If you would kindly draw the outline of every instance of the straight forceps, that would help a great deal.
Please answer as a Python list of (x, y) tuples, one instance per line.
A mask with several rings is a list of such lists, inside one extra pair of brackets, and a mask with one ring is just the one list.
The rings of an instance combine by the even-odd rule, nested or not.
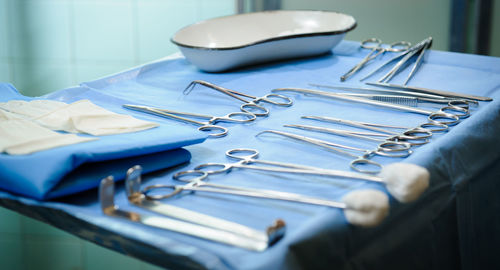
[[(307, 95), (310, 95), (336, 99), (349, 101), (394, 109), (402, 111), (410, 112), (427, 115), (430, 122), (446, 125), (453, 125), (459, 122), (460, 118), (464, 118), (470, 115), (469, 111), (460, 107), (452, 107), (446, 106), (441, 108), (439, 111), (435, 112), (418, 108), (396, 104), (395, 104), (351, 96), (347, 96), (335, 93), (309, 89), (293, 88), (281, 88), (277, 89), (273, 89), (272, 92), (286, 92), (284, 91), (300, 93)], [(450, 113), (447, 111), (455, 111), (457, 114)]]
[[(381, 182), (380, 178), (372, 176), (356, 173), (337, 170), (324, 169), (320, 168), (296, 164), (270, 161), (262, 160), (258, 159), (259, 152), (255, 149), (237, 148), (226, 151), (226, 156), (239, 161), (232, 163), (207, 163), (199, 165), (190, 171), (179, 172), (173, 176), (175, 180), (180, 180), (183, 175), (190, 174), (199, 174), (200, 171), (204, 172), (209, 175), (229, 172), (234, 168), (256, 170), (270, 172), (285, 173), (311, 175), (357, 179), (369, 181)], [(249, 164), (254, 164), (269, 165), (267, 166), (255, 166)]]
[[(283, 95), (271, 93), (261, 97), (257, 97), (232, 90), (204, 81), (200, 80), (195, 80), (188, 85), (183, 92), (185, 95), (189, 94), (196, 85), (199, 84), (223, 93), (245, 103), (240, 106), (241, 111), (248, 113), (251, 113), (257, 116), (269, 116), (269, 110), (266, 108), (258, 104), (260, 102), (264, 102), (279, 106), (283, 106), (288, 107), (292, 105), (293, 101), (288, 97)], [(250, 100), (245, 99), (244, 97), (252, 99)]]
[[(209, 134), (210, 137), (221, 137), (227, 135), (228, 131), (226, 128), (218, 125), (214, 125), (214, 123), (221, 122), (245, 123), (253, 121), (257, 118), (254, 114), (243, 112), (233, 112), (221, 117), (217, 117), (208, 115), (180, 112), (169, 110), (140, 105), (136, 105), (124, 104), (123, 107), (133, 110), (144, 112), (160, 116), (171, 118), (198, 125), (200, 126), (197, 130), (204, 131), (211, 131), (218, 130), (219, 132)], [(199, 121), (187, 118), (181, 116), (188, 116), (196, 118), (201, 118), (208, 119), (208, 121), (204, 122)]]
[[(148, 199), (156, 200), (168, 198), (172, 197), (184, 191), (205, 192), (225, 194), (250, 197), (296, 202), (344, 209), (346, 208), (346, 204), (342, 202), (310, 197), (294, 193), (283, 192), (279, 191), (262, 189), (244, 188), (234, 186), (209, 183), (203, 180), (209, 175), (205, 172), (201, 171), (188, 171), (181, 175), (176, 180), (187, 182), (185, 185), (154, 185), (146, 187), (143, 192)], [(157, 189), (173, 189), (173, 193), (150, 195), (147, 194)]]
[(332, 134), (336, 135), (356, 138), (375, 142), (379, 143), (377, 147), (378, 151), (389, 152), (407, 152), (409, 156), (411, 154), (410, 149), (412, 145), (410, 143), (401, 141), (375, 138), (373, 137), (387, 137), (387, 135), (378, 133), (359, 132), (335, 129), (316, 126), (304, 125), (288, 124), (283, 127), (288, 127), (311, 131), (320, 132), (328, 134)]
[(386, 52), (400, 52), (408, 50), (411, 45), (411, 43), (405, 41), (401, 41), (390, 44), (389, 47), (383, 47), (380, 39), (375, 38), (371, 38), (361, 42), (361, 47), (367, 49), (371, 49), (371, 52), (356, 65), (352, 68), (346, 73), (340, 77), (340, 81), (344, 81), (351, 76), (357, 72), (368, 62), (374, 59), (380, 55)]
[[(340, 119), (332, 117), (312, 116), (303, 116), (300, 118), (306, 119), (315, 120), (332, 123), (341, 124), (355, 127), (379, 132), (381, 132), (371, 136), (379, 136), (386, 137), (386, 140), (393, 141), (402, 141), (407, 142), (411, 145), (422, 145), (428, 143), (428, 138), (432, 136), (432, 130), (426, 129), (427, 125), (432, 125), (433, 128), (438, 131), (442, 131), (447, 130), (448, 126), (444, 126), (444, 127), (434, 123), (429, 123), (423, 124), (416, 128), (412, 128), (390, 125), (375, 124), (371, 123), (361, 122), (349, 120)], [(383, 127), (387, 128), (398, 129), (402, 129), (406, 130), (401, 133), (390, 130), (384, 129)], [(355, 134), (359, 133), (350, 131), (350, 133)]]
[[(452, 107), (458, 110), (469, 110), (469, 104), (478, 105), (477, 101), (468, 99), (448, 97), (440, 95), (408, 91), (384, 89), (380, 89), (361, 87), (352, 87), (329, 85), (311, 84), (309, 85), (324, 88), (351, 91), (355, 93), (341, 93), (344, 95), (361, 97), (369, 99), (404, 105), (415, 107), (417, 107), (419, 103), (429, 103), (444, 104), (450, 107)], [(366, 93), (376, 93), (374, 94), (364, 94)], [(380, 84), (384, 86), (387, 84)], [(372, 84), (371, 82), (366, 84)], [(356, 93), (358, 92), (364, 92), (362, 93)]]
[[(266, 130), (257, 134), (256, 136), (266, 133), (270, 133), (279, 135), (297, 140), (303, 142), (319, 146), (326, 149), (355, 159), (350, 162), (350, 167), (356, 171), (363, 173), (376, 174), (380, 172), (383, 166), (379, 163), (369, 159), (371, 156), (376, 155), (390, 157), (406, 157), (413, 152), (409, 149), (408, 152), (396, 154), (390, 154), (390, 152), (385, 152), (381, 149), (372, 150), (368, 150), (339, 144), (322, 140), (299, 135), (291, 133), (273, 130)], [(341, 149), (350, 150), (360, 152), (363, 154), (359, 156)], [(371, 165), (376, 168), (368, 169), (362, 169), (361, 165)]]

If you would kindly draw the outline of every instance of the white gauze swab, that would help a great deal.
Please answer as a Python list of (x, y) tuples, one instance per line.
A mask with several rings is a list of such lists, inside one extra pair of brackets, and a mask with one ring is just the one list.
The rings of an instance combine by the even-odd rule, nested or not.
[(342, 200), (345, 204), (344, 214), (347, 220), (351, 224), (366, 227), (372, 227), (381, 223), (384, 218), (389, 214), (389, 200), (386, 194), (377, 190), (357, 190), (349, 193), (342, 198)]

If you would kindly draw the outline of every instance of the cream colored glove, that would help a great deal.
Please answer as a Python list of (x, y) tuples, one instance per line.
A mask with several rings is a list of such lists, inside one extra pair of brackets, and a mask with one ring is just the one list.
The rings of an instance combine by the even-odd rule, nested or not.
[(13, 114), (0, 110), (0, 152), (4, 152), (11, 155), (17, 155), (28, 154), (39, 151), (67, 145), (96, 140), (97, 138), (80, 137), (73, 134), (62, 134), (43, 127), (31, 121), (17, 117)]
[(36, 100), (28, 102), (16, 100), (18, 101), (10, 101), (6, 103), (0, 103), (0, 107), (11, 112), (22, 115), (52, 130), (59, 130), (74, 133), (85, 133), (98, 136), (133, 132), (147, 129), (157, 127), (157, 123), (137, 119), (129, 115), (118, 114), (107, 110), (94, 104), (88, 100), (82, 100), (69, 104), (61, 102), (49, 100)]

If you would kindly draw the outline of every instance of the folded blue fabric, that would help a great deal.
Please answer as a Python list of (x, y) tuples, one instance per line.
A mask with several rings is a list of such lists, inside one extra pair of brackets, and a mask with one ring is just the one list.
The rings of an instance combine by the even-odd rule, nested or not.
[[(138, 164), (142, 165), (149, 172), (173, 166), (190, 160), (189, 151), (178, 148), (188, 145), (202, 142), (207, 136), (195, 129), (186, 126), (174, 126), (158, 118), (148, 120), (160, 123), (159, 127), (138, 132), (105, 136), (100, 136), (98, 140), (84, 143), (60, 147), (31, 154), (15, 156), (0, 153), (0, 188), (18, 194), (42, 200), (66, 195), (90, 189), (97, 186), (101, 178), (113, 173), (118, 180), (123, 179), (126, 168)], [(73, 87), (52, 94), (60, 99), (70, 92), (72, 96), (65, 101), (70, 102), (81, 99), (88, 99), (100, 106), (117, 113), (127, 113), (120, 105), (132, 102), (100, 94), (83, 87)], [(33, 98), (22, 96), (11, 84), (0, 84), (0, 102), (5, 102), (9, 100), (32, 100)], [(139, 114), (135, 117), (141, 118)]]

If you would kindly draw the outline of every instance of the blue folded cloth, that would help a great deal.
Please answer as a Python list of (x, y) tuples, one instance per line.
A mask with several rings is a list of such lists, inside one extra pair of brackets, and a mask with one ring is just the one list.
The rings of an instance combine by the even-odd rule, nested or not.
[[(115, 172), (115, 178), (119, 180), (124, 178), (124, 172), (128, 167), (138, 164), (142, 165), (149, 172), (177, 165), (190, 160), (191, 156), (188, 151), (178, 148), (188, 145), (202, 142), (206, 138), (204, 134), (188, 126), (179, 126), (166, 122), (160, 118), (148, 118), (147, 120), (160, 123), (159, 127), (142, 131), (117, 135), (101, 136), (95, 141), (59, 147), (26, 155), (13, 156), (5, 154), (0, 154), (0, 188), (13, 193), (41, 200), (53, 198), (71, 194), (97, 187), (100, 179)], [(89, 90), (85, 87), (74, 87), (53, 93), (54, 97), (71, 96), (66, 102), (75, 101), (81, 99), (88, 99), (100, 106), (117, 113), (129, 113), (120, 105), (131, 102)], [(32, 100), (41, 98), (32, 98), (21, 95), (12, 85), (3, 83), (0, 87), (0, 102), (5, 102), (11, 100)], [(141, 118), (140, 114), (134, 117)]]

